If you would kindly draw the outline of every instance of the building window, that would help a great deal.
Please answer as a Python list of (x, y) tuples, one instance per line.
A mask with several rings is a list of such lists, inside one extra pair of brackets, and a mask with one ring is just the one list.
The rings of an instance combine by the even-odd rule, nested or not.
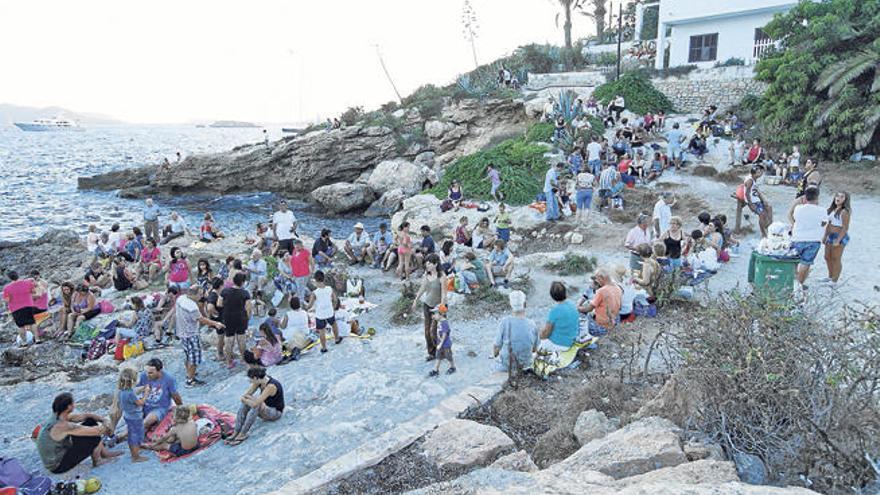
[(716, 60), (717, 52), (718, 33), (708, 34), (692, 36), (690, 38), (689, 59), (687, 60), (691, 63), (696, 62), (704, 62)]
[(752, 58), (756, 60), (760, 59), (772, 50), (775, 46), (775, 41), (760, 28), (756, 28), (755, 31), (753, 53)]

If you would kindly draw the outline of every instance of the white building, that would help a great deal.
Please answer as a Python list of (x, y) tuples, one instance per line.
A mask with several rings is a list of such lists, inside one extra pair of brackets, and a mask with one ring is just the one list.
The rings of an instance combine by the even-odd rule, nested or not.
[(655, 67), (659, 69), (692, 64), (701, 67), (709, 67), (732, 58), (742, 59), (746, 64), (753, 64), (775, 43), (760, 29), (773, 19), (774, 14), (787, 11), (799, 2), (795, 0), (661, 0), (659, 7), (659, 21)]

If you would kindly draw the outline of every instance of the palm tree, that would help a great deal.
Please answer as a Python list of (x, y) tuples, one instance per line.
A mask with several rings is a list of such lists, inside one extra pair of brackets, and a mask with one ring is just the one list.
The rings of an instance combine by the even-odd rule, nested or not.
[(823, 110), (815, 120), (815, 125), (819, 126), (825, 124), (841, 107), (845, 101), (840, 94), (846, 89), (851, 88), (864, 95), (865, 105), (861, 107), (862, 118), (865, 128), (855, 136), (855, 148), (861, 150), (866, 148), (871, 141), (880, 123), (880, 104), (876, 103), (880, 94), (880, 51), (873, 48), (864, 48), (857, 51), (854, 56), (849, 56), (827, 67), (819, 76), (815, 84), (815, 89), (820, 92), (827, 91), (828, 101)]
[[(572, 48), (571, 27), (572, 29), (571, 15), (572, 11), (577, 11), (582, 7), (586, 0), (558, 0), (561, 7), (562, 7), (565, 21), (563, 27), (565, 38), (565, 48), (570, 50)], [(557, 12), (556, 19), (556, 24), (558, 27), (560, 14)]]

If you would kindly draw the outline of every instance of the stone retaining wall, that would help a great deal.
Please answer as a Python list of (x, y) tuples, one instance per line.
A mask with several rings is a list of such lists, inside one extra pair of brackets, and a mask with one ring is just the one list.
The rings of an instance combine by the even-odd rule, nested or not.
[(684, 76), (652, 79), (654, 86), (669, 98), (677, 112), (692, 113), (698, 112), (712, 104), (717, 105), (722, 110), (738, 104), (747, 94), (760, 95), (766, 90), (767, 84), (753, 80), (753, 68), (749, 66), (734, 66), (696, 70)]
[(744, 79), (729, 81), (723, 81), (701, 80), (697, 81), (674, 79), (652, 80), (655, 87), (669, 98), (676, 111), (684, 113), (696, 113), (712, 104), (723, 110), (737, 104), (748, 94), (761, 95), (766, 89), (767, 84), (749, 79)]

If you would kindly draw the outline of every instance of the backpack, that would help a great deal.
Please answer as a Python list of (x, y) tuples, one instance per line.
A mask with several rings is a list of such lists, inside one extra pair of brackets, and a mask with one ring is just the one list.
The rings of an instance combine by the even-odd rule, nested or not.
[(441, 203), (440, 208), (441, 212), (446, 212), (452, 210), (454, 206), (452, 200), (447, 198)]
[(78, 343), (82, 343), (86, 341), (91, 340), (98, 334), (98, 330), (95, 326), (85, 322), (82, 322), (79, 326), (71, 339), (72, 342)]
[(45, 495), (50, 492), (52, 485), (52, 481), (49, 477), (29, 473), (23, 468), (17, 460), (13, 458), (9, 459), (0, 458), (0, 485), (4, 486), (17, 488), (17, 493), (24, 495)]
[(87, 352), (87, 358), (90, 360), (94, 360), (98, 359), (104, 355), (107, 351), (108, 345), (106, 339), (102, 338), (96, 338), (92, 340)]
[(115, 309), (112, 303), (108, 300), (100, 300), (99, 305), (101, 312), (105, 314), (112, 313)]

